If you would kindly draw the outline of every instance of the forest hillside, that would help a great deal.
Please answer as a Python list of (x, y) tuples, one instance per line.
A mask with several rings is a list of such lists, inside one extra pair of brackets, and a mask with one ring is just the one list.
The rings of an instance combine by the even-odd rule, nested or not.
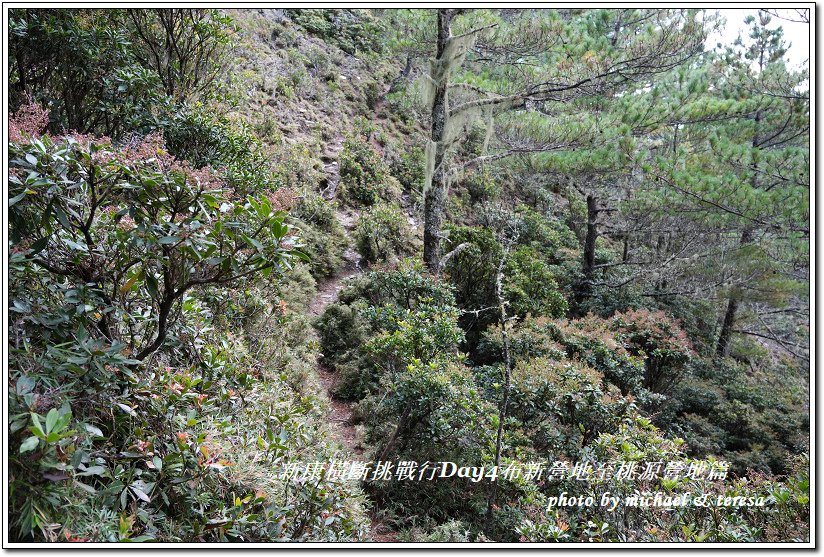
[(684, 9), (169, 9), (13, 8), (8, 11), (8, 209), (6, 501), (11, 542), (810, 542), (810, 64), (789, 64), (783, 24), (809, 24), (810, 10), (751, 10), (746, 33), (730, 44), (708, 45), (708, 37), (726, 24), (723, 11)]

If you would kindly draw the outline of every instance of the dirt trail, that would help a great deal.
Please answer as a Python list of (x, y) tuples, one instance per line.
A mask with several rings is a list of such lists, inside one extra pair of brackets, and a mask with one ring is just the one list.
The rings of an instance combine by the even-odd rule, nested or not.
[(338, 137), (331, 143), (327, 147), (321, 158), (323, 162), (323, 168), (326, 175), (325, 182), (325, 187), (320, 194), (327, 200), (332, 200), (336, 198), (337, 192), (337, 187), (340, 180), (340, 168), (338, 158), (340, 153), (343, 149), (344, 137)]
[[(338, 373), (318, 362), (316, 369), (319, 381), (329, 400), (330, 411), (327, 418), (333, 435), (346, 448), (346, 454), (342, 458), (366, 460), (365, 451), (354, 422), (354, 404), (336, 397), (334, 393), (342, 378)], [(322, 314), (327, 306), (337, 301), (339, 293), (346, 286), (346, 279), (362, 272), (359, 254), (350, 247), (344, 254), (346, 264), (343, 270), (336, 275), (318, 285), (316, 294), (309, 306), (310, 315), (317, 316)], [(343, 147), (343, 138), (339, 137), (328, 145), (323, 157), (326, 182), (322, 195), (326, 200), (333, 201), (337, 196), (337, 187), (340, 180), (338, 157)], [(397, 542), (397, 533), (378, 517), (370, 514), (370, 531), (368, 541), (381, 542)], [(336, 213), (336, 217), (349, 235), (355, 227), (356, 215), (350, 211), (346, 212), (339, 209)]]
[[(349, 451), (353, 457), (359, 458), (364, 454), (364, 450), (359, 441), (353, 418), (353, 404), (339, 399), (334, 395), (334, 391), (342, 378), (337, 373), (318, 362), (317, 366), (318, 378), (330, 402), (331, 411), (328, 419), (336, 436)], [(344, 280), (361, 272), (359, 256), (350, 249), (346, 252), (345, 257), (347, 264), (344, 270), (335, 276), (318, 285), (318, 292), (309, 307), (311, 315), (320, 316), (328, 305), (337, 301), (338, 295), (345, 285)]]

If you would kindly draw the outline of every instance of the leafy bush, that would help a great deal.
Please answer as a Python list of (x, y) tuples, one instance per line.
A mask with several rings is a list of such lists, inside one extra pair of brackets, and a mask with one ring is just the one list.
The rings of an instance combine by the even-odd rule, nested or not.
[(202, 104), (168, 107), (169, 112), (159, 114), (142, 127), (147, 131), (161, 131), (167, 149), (176, 158), (189, 161), (196, 169), (208, 166), (222, 169), (228, 186), (241, 195), (254, 194), (274, 190), (287, 185), (277, 174), (262, 144), (253, 134), (246, 125), (215, 114)]
[[(497, 298), (495, 292), (495, 278), (498, 266), (503, 253), (503, 248), (497, 241), (492, 231), (486, 228), (456, 227), (449, 230), (449, 249), (453, 249), (464, 242), (468, 245), (464, 250), (449, 259), (444, 269), (444, 275), (455, 288), (456, 303), (460, 308), (470, 311), (497, 306)], [(461, 326), (469, 333), (477, 334), (498, 319), (495, 313), (488, 310), (476, 313), (466, 313), (461, 319)]]
[(115, 9), (37, 9), (27, 8), (10, 11), (12, 108), (25, 104), (27, 95), (50, 109), (52, 117), (50, 129), (57, 133), (67, 129), (85, 133), (94, 133), (120, 139), (134, 132), (147, 133), (158, 111), (170, 114), (196, 96), (207, 98), (214, 89), (233, 30), (232, 20), (218, 10), (185, 8), (132, 10)]
[(386, 261), (408, 255), (410, 248), (410, 240), (411, 232), (404, 214), (396, 206), (380, 204), (373, 207), (361, 215), (355, 229), (355, 241), (357, 249), (365, 262), (370, 263), (381, 261)]
[(219, 9), (187, 8), (154, 8), (150, 9), (126, 9), (131, 31), (129, 38), (135, 47), (134, 55), (142, 66), (155, 72), (159, 77), (166, 95), (177, 102), (181, 102), (209, 91), (224, 69), (227, 55), (231, 46), (234, 27), (232, 19)]
[(388, 170), (383, 162), (367, 141), (357, 136), (351, 136), (344, 141), (343, 150), (340, 155), (340, 183), (342, 196), (347, 202), (357, 205), (371, 206), (377, 203), (379, 199), (390, 200), (398, 190), (396, 181), (389, 175)]
[(477, 204), (487, 202), (495, 199), (500, 194), (501, 190), (500, 186), (495, 180), (491, 173), (487, 171), (481, 171), (473, 174), (462, 183), (467, 189), (470, 199), (473, 204)]
[(336, 274), (342, 267), (344, 262), (343, 255), (348, 245), (348, 241), (345, 231), (336, 217), (333, 206), (317, 194), (306, 194), (298, 199), (290, 214), (291, 220), (300, 231), (302, 243), (302, 250), (310, 259), (309, 263), (312, 276), (318, 279), (330, 277)]
[(405, 191), (421, 193), (423, 191), (425, 176), (425, 157), (423, 149), (417, 146), (406, 147), (402, 145), (399, 153), (392, 159), (390, 167), (391, 173), (399, 182)]
[(401, 262), (396, 266), (381, 270), (370, 271), (350, 282), (347, 288), (340, 293), (339, 298), (341, 302), (351, 305), (361, 300), (372, 306), (379, 306), (387, 304), (393, 304), (405, 309), (411, 310), (423, 303), (431, 303), (443, 306), (455, 304), (454, 290), (448, 283), (437, 280), (427, 274), (419, 260), (408, 259)]
[(538, 316), (559, 317), (565, 315), (568, 308), (567, 301), (560, 292), (554, 276), (548, 265), (541, 260), (538, 253), (534, 249), (527, 247), (520, 247), (510, 256), (505, 267), (504, 295), (510, 305), (510, 313), (522, 317), (530, 314)]
[(403, 533), (399, 541), (406, 541), (414, 543), (463, 543), (476, 541), (472, 537), (471, 529), (469, 525), (459, 520), (450, 520), (434, 527), (429, 531), (422, 530), (420, 527), (413, 527), (408, 531)]
[(677, 323), (660, 311), (655, 312), (630, 310), (624, 313), (615, 314), (610, 322), (610, 328), (616, 335), (616, 339), (623, 343), (632, 355), (645, 358), (645, 376), (644, 387), (655, 392), (664, 392), (671, 387), (672, 383), (680, 380), (683, 366), (693, 354), (692, 346), (686, 334)]
[[(82, 136), (37, 136), (40, 118), (29, 117), (22, 122), (13, 117), (16, 141), (10, 145), (10, 296), (15, 310), (8, 335), (15, 340), (10, 356), (12, 388), (9, 394), (11, 459), (10, 508), (16, 539), (60, 541), (242, 541), (355, 539), (363, 535), (363, 517), (351, 487), (329, 480), (303, 485), (260, 467), (261, 457), (273, 465), (314, 455), (320, 460), (328, 458), (315, 420), (324, 412), (318, 399), (301, 391), (311, 364), (308, 330), (289, 315), (287, 301), (267, 301), (259, 292), (275, 290), (298, 253), (276, 196), (239, 197), (210, 168), (198, 169), (169, 155), (156, 135), (115, 149), (109, 141)], [(258, 284), (254, 279), (269, 278), (270, 284)]]
[[(290, 250), (289, 229), (268, 198), (248, 198), (242, 202), (231, 202), (216, 177), (209, 170), (193, 171), (189, 165), (166, 155), (160, 142), (152, 137), (124, 150), (116, 151), (109, 144), (83, 138), (82, 143), (70, 137), (55, 141), (45, 136), (11, 148), (12, 244), (22, 265), (32, 265), (66, 281), (59, 288), (83, 308), (75, 314), (99, 320), (88, 325), (103, 338), (122, 343), (140, 360), (162, 346), (168, 332), (169, 321), (185, 293), (193, 288), (237, 280), (256, 272), (267, 274), (298, 252)], [(129, 307), (151, 308), (150, 318), (130, 314)]]
[(670, 395), (670, 404), (666, 405), (660, 421), (686, 439), (689, 454), (698, 457), (711, 453), (721, 456), (732, 462), (735, 473), (743, 475), (750, 469), (765, 473), (784, 474), (793, 455), (807, 450), (809, 440), (806, 433), (808, 426), (805, 408), (807, 396), (801, 371), (785, 363), (775, 363), (768, 357), (758, 364), (759, 372), (754, 374), (750, 366), (727, 360), (711, 358), (693, 358), (685, 365), (684, 378)]
[[(134, 59), (125, 33), (125, 10), (33, 9), (13, 9), (9, 14), (10, 64), (10, 108), (16, 109), (31, 99), (49, 108), (51, 116), (51, 130), (57, 132), (67, 129), (117, 136), (122, 129), (123, 120), (146, 110), (145, 100), (131, 95), (137, 87), (137, 79), (129, 79), (129, 73), (150, 86), (139, 88), (144, 92), (154, 92), (159, 82), (156, 75), (149, 77), (134, 71)], [(129, 102), (119, 102), (127, 99), (140, 101), (137, 106)]]
[[(496, 278), (500, 262), (505, 252), (490, 228), (470, 227), (455, 227), (449, 230), (449, 245), (453, 248), (463, 243), (467, 244), (466, 248), (450, 258), (445, 267), (445, 274), (456, 289), (456, 300), (459, 306), (467, 312), (462, 316), (461, 325), (467, 331), (472, 352), (482, 331), (498, 320), (497, 309)], [(504, 298), (509, 302), (510, 314), (524, 318), (527, 314), (559, 317), (566, 312), (567, 304), (556, 283), (548, 265), (541, 259), (540, 252), (524, 245), (508, 255), (503, 271)]]
[(383, 48), (380, 23), (364, 10), (342, 9), (290, 9), (285, 11), (293, 21), (311, 33), (336, 45), (347, 54), (354, 55), (361, 53), (379, 53)]
[(340, 370), (349, 370), (339, 390), (339, 394), (356, 399), (362, 398), (377, 387), (384, 378), (390, 378), (414, 360), (429, 361), (442, 353), (457, 355), (457, 345), (462, 339), (462, 334), (456, 323), (457, 315), (451, 291), (424, 274), (420, 262), (402, 262), (398, 269), (373, 271), (350, 282), (339, 296), (339, 303), (330, 305), (316, 322), (325, 361)]
[(356, 356), (355, 352), (365, 341), (367, 324), (360, 314), (357, 308), (342, 304), (329, 304), (315, 324), (319, 334), (323, 358), (327, 363), (336, 364), (342, 364)]
[(623, 398), (617, 388), (603, 383), (603, 376), (595, 370), (579, 363), (564, 360), (557, 362), (543, 358), (535, 358), (518, 364), (513, 371), (511, 401), (512, 415), (519, 420), (520, 426), (532, 440), (532, 445), (539, 454), (564, 454), (577, 459), (580, 448), (588, 446), (600, 433), (611, 432), (634, 407), (629, 400)]
[[(714, 502), (719, 497), (765, 497), (765, 506), (720, 510), (716, 507), (687, 506), (678, 508), (678, 512), (661, 512), (660, 508), (639, 506), (621, 514), (621, 519), (616, 521), (616, 515), (599, 505), (581, 509), (570, 507), (534, 515), (524, 521), (517, 529), (522, 541), (698, 542), (749, 542), (793, 539), (799, 541), (808, 540), (809, 487), (808, 466), (803, 458), (796, 462), (792, 476), (782, 483), (775, 477), (759, 474), (735, 480), (713, 480), (684, 477), (680, 479), (635, 480), (617, 479), (608, 475), (601, 479), (596, 476), (586, 483), (570, 480), (547, 482), (546, 493), (556, 495), (566, 490), (585, 497), (590, 496), (597, 500), (605, 493), (621, 497), (638, 493), (654, 493), (658, 491), (673, 496), (684, 493), (705, 494)], [(693, 462), (683, 454), (683, 441), (666, 439), (647, 418), (636, 416), (622, 423), (614, 433), (603, 433), (585, 454), (593, 462), (662, 462), (681, 461), (688, 467)]]
[[(526, 318), (511, 331), (511, 345), (513, 357), (519, 361), (537, 357), (567, 358), (580, 361), (602, 373), (608, 382), (618, 387), (622, 395), (634, 395), (643, 406), (658, 405), (663, 399), (658, 389), (674, 385), (682, 378), (683, 366), (692, 353), (689, 342), (677, 326), (662, 313), (631, 312), (626, 314), (616, 314), (610, 321), (591, 315), (575, 320), (550, 320), (543, 318)], [(491, 329), (479, 346), (479, 354), (483, 361), (501, 361), (500, 327)], [(642, 339), (650, 343), (643, 346), (635, 343)], [(639, 336), (633, 337), (632, 330), (639, 331)], [(638, 322), (633, 321), (638, 316)]]

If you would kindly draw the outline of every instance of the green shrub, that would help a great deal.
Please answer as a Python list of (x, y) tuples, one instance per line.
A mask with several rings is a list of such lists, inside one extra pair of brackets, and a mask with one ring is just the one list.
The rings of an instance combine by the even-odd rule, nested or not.
[(356, 352), (365, 341), (368, 333), (366, 320), (360, 316), (358, 309), (348, 305), (338, 304), (329, 304), (315, 324), (319, 334), (324, 362), (335, 364), (342, 363), (356, 356)]
[[(456, 304), (462, 309), (472, 312), (484, 308), (497, 307), (497, 297), (495, 293), (495, 279), (499, 263), (503, 253), (503, 248), (497, 241), (492, 230), (487, 228), (453, 227), (448, 231), (449, 243), (445, 250), (453, 249), (464, 242), (468, 246), (449, 260), (444, 269), (444, 275), (455, 288)], [(487, 326), (497, 321), (498, 317), (494, 311), (485, 310), (475, 313), (466, 313), (461, 319), (461, 325), (467, 332), (471, 339), (478, 336)]]
[(530, 437), (534, 448), (541, 454), (564, 454), (577, 459), (580, 448), (590, 445), (602, 432), (611, 432), (634, 407), (628, 399), (623, 398), (617, 388), (603, 383), (603, 376), (593, 369), (574, 361), (555, 362), (544, 358), (536, 358), (520, 362), (513, 371), (511, 401), (512, 416), (519, 420), (520, 425)]
[(462, 333), (456, 324), (457, 314), (450, 290), (424, 274), (420, 262), (402, 262), (398, 269), (374, 271), (352, 280), (339, 296), (339, 303), (328, 306), (316, 324), (325, 361), (347, 372), (339, 393), (349, 398), (361, 399), (378, 386), (383, 379), (392, 377), (412, 362), (418, 360), (426, 362), (440, 355), (457, 356), (457, 345), (462, 341)]
[[(445, 274), (456, 289), (456, 299), (459, 306), (468, 312), (462, 317), (461, 324), (467, 331), (471, 349), (476, 344), (482, 331), (498, 320), (497, 307), (496, 280), (500, 261), (505, 251), (490, 228), (470, 227), (453, 227), (449, 232), (449, 247), (453, 248), (463, 243), (468, 244), (465, 249), (450, 259), (445, 267)], [(542, 259), (539, 251), (524, 245), (508, 255), (503, 271), (504, 296), (509, 305), (511, 315), (524, 317), (528, 314), (560, 317), (567, 311), (567, 304), (556, 283), (550, 268)]]
[(674, 383), (681, 380), (684, 365), (693, 355), (692, 345), (685, 332), (680, 328), (679, 323), (671, 319), (661, 311), (651, 312), (644, 310), (630, 311), (615, 314), (610, 321), (610, 330), (616, 333), (616, 339), (624, 345), (633, 356), (645, 358), (645, 374), (644, 387), (655, 392), (664, 392), (671, 388)]
[[(496, 422), (495, 407), (481, 397), (467, 368), (456, 362), (440, 358), (428, 363), (414, 361), (404, 370), (400, 371), (392, 382), (386, 384), (386, 392), (373, 394), (361, 403), (362, 413), (368, 416), (367, 425), (368, 438), (377, 446), (376, 457), (394, 461), (409, 460), (421, 463), (444, 461), (463, 462), (482, 462), (489, 447), (493, 444)], [(471, 519), (479, 516), (486, 496), (486, 486), (482, 484), (468, 484), (465, 479), (453, 478), (435, 481), (375, 482), (367, 486), (376, 498), (389, 508), (408, 513), (409, 509), (423, 519), (441, 521), (457, 514)]]
[(306, 485), (284, 479), (274, 472), (275, 464), (310, 457), (329, 459), (334, 449), (321, 441), (317, 420), (324, 412), (319, 399), (301, 390), (313, 363), (306, 323), (292, 317), (288, 306), (305, 298), (312, 278), (295, 270), (280, 305), (260, 294), (279, 289), (296, 240), (268, 197), (230, 198), (219, 177), (169, 156), (155, 136), (114, 150), (108, 141), (85, 137), (41, 138), (18, 122), (12, 127), (26, 137), (10, 145), (11, 296), (16, 312), (9, 336), (18, 339), (10, 357), (12, 388), (10, 392), (10, 514), (16, 541), (195, 541), (349, 540), (363, 536), (363, 514), (350, 486), (325, 480)]
[(373, 205), (381, 199), (390, 200), (398, 190), (397, 182), (389, 175), (388, 170), (383, 162), (368, 142), (358, 136), (351, 136), (345, 140), (340, 157), (340, 185), (343, 198), (349, 204), (369, 206)]
[(481, 171), (473, 174), (462, 182), (467, 189), (471, 203), (477, 204), (493, 200), (500, 194), (501, 188), (489, 171)]
[[(597, 500), (605, 493), (621, 497), (640, 492), (675, 494), (705, 494), (714, 502), (719, 496), (764, 497), (766, 506), (719, 511), (718, 507), (684, 506), (673, 512), (660, 513), (660, 508), (638, 506), (622, 514), (622, 520), (615, 520), (615, 514), (598, 505), (580, 509), (568, 507), (533, 515), (516, 528), (523, 541), (605, 541), (664, 542), (749, 542), (793, 539), (799, 541), (808, 540), (809, 486), (807, 461), (802, 457), (795, 463), (792, 476), (784, 482), (763, 474), (754, 474), (748, 478), (717, 480), (683, 478), (676, 480), (627, 480), (608, 475), (603, 479), (590, 480), (582, 491), (582, 482), (571, 479), (547, 482), (545, 494), (557, 495), (564, 491)], [(684, 455), (682, 439), (668, 439), (643, 416), (635, 416), (619, 426), (614, 432), (601, 434), (585, 455), (593, 462), (632, 461), (641, 463), (681, 461), (688, 467), (693, 461)]]
[(344, 262), (343, 255), (348, 245), (348, 241), (345, 231), (336, 217), (333, 206), (319, 195), (313, 194), (307, 194), (300, 197), (290, 213), (290, 221), (300, 230), (302, 243), (302, 250), (310, 259), (309, 264), (312, 275), (317, 280), (330, 277), (340, 271)]
[(342, 9), (286, 9), (287, 15), (296, 23), (311, 33), (335, 45), (348, 54), (355, 55), (362, 53), (377, 53), (383, 50), (381, 23), (372, 17), (366, 10)]
[(401, 145), (396, 148), (401, 151), (392, 158), (390, 167), (392, 175), (397, 179), (405, 191), (421, 193), (423, 191), (425, 176), (425, 155), (423, 149), (416, 145), (410, 146)]
[(49, 108), (52, 114), (51, 131), (59, 134), (65, 129), (108, 136), (120, 141), (133, 133), (149, 133), (158, 113), (173, 115), (190, 101), (212, 97), (234, 32), (232, 19), (215, 9), (151, 9), (135, 10), (113, 9), (37, 9), (27, 8), (10, 11), (11, 98), (13, 107), (19, 107), (29, 96)]
[(475, 541), (471, 532), (471, 527), (462, 521), (453, 519), (434, 527), (429, 531), (423, 531), (419, 528), (413, 528), (405, 533), (406, 537), (399, 540), (415, 543), (463, 543)]
[(351, 305), (363, 301), (372, 306), (381, 306), (387, 304), (393, 304), (405, 309), (411, 310), (423, 303), (430, 303), (442, 306), (455, 305), (454, 289), (450, 284), (433, 278), (427, 274), (420, 260), (408, 259), (399, 263), (396, 267), (383, 270), (374, 270), (352, 280), (346, 289), (340, 292), (339, 301)]
[[(228, 186), (239, 195), (253, 194), (276, 189), (284, 184), (279, 180), (262, 144), (243, 123), (230, 121), (225, 117), (215, 114), (203, 105), (186, 105), (175, 107), (167, 113), (157, 117), (145, 128), (150, 131), (161, 131), (169, 152), (177, 158), (188, 161), (196, 168), (207, 166), (222, 168)], [(254, 183), (254, 189), (249, 188)]]
[(361, 215), (355, 229), (355, 243), (358, 251), (366, 263), (372, 263), (380, 261), (388, 261), (407, 255), (410, 251), (410, 240), (411, 232), (404, 214), (396, 206), (380, 204), (373, 207)]
[(123, 125), (131, 118), (142, 117), (161, 96), (159, 76), (155, 73), (137, 70), (134, 50), (129, 46), (125, 10), (36, 9), (26, 8), (9, 11), (10, 69), (9, 81), (10, 107), (15, 110), (30, 99), (49, 107), (51, 116), (51, 131), (57, 133), (65, 129), (102, 134), (118, 138), (128, 131)]
[(775, 363), (768, 357), (759, 364), (760, 371), (755, 375), (750, 366), (727, 359), (705, 358), (693, 358), (685, 364), (684, 379), (675, 387), (659, 421), (687, 439), (690, 454), (697, 457), (712, 453), (730, 460), (736, 473), (744, 475), (751, 469), (767, 473), (783, 474), (792, 455), (805, 451), (808, 445), (805, 388), (799, 388), (804, 381), (796, 368)]
[(538, 253), (531, 247), (519, 247), (509, 258), (505, 267), (504, 295), (510, 305), (510, 313), (524, 318), (528, 313), (536, 316), (563, 317), (568, 309), (567, 302), (559, 290), (553, 274), (550, 270), (548, 265), (541, 260)]
[(365, 96), (366, 107), (373, 111), (377, 106), (382, 97), (383, 89), (383, 85), (379, 81), (371, 80), (365, 85), (364, 97)]

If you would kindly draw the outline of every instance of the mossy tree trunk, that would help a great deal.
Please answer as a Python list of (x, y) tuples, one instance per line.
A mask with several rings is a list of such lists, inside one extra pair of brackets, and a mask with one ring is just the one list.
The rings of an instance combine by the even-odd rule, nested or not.
[(455, 10), (445, 9), (438, 9), (438, 31), (436, 56), (432, 63), (432, 75), (433, 83), (431, 116), (430, 159), (424, 198), (424, 263), (431, 273), (438, 274), (440, 267), (440, 251), (441, 229), (446, 187), (444, 162), (448, 109), (448, 79), (451, 50), (448, 48), (451, 40), (451, 23)]

